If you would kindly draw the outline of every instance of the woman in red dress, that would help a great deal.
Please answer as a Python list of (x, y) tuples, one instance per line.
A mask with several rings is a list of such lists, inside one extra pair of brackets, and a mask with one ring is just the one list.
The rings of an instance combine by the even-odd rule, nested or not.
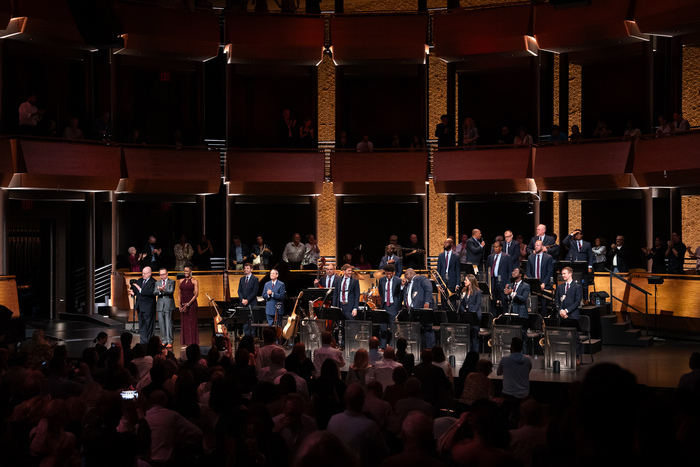
[(187, 263), (184, 268), (184, 273), (185, 277), (180, 281), (179, 288), (179, 293), (180, 303), (179, 308), (181, 315), (181, 342), (182, 346), (187, 346), (193, 344), (199, 344), (198, 327), (198, 319), (197, 315), (198, 311), (197, 300), (199, 289), (198, 283), (196, 279), (192, 277), (192, 263)]

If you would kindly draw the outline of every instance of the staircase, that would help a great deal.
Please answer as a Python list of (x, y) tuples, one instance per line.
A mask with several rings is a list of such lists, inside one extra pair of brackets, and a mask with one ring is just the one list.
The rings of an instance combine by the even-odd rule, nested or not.
[(602, 336), (602, 342), (606, 345), (618, 345), (629, 346), (650, 347), (653, 343), (653, 337), (649, 336), (642, 336), (642, 331), (639, 329), (634, 329), (631, 322), (618, 322), (618, 316), (614, 314), (601, 316)]

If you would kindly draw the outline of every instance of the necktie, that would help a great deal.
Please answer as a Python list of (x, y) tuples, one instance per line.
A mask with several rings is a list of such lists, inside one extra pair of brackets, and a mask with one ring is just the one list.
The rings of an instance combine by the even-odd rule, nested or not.
[(496, 277), (497, 273), (499, 257), (501, 255), (496, 255), (492, 271), (492, 277)]
[(166, 281), (167, 280), (163, 280), (162, 283), (162, 287), (165, 287)]
[(580, 253), (581, 249), (581, 241), (578, 241), (578, 250)]
[(343, 281), (342, 296), (342, 302), (347, 302), (346, 295), (346, 291), (347, 279), (346, 277)]
[(408, 307), (411, 308), (412, 306), (413, 299), (412, 294), (412, 280), (409, 284), (407, 294)]
[(391, 305), (391, 280), (390, 278), (387, 282), (386, 287), (386, 302), (387, 306), (390, 305)]
[(537, 256), (536, 267), (536, 278), (539, 279), (540, 279), (540, 256), (542, 256), (538, 254)]
[(326, 287), (329, 288), (331, 287), (331, 278), (329, 277), (327, 277), (327, 283)]
[(568, 294), (569, 288), (569, 284), (567, 281), (565, 289), (565, 294)]
[(249, 276), (246, 276), (246, 279), (245, 284), (247, 285), (249, 280)]
[(509, 251), (510, 242), (507, 243), (506, 252), (510, 252)]
[(450, 251), (446, 252), (446, 262), (445, 269), (446, 267), (445, 276), (446, 280), (449, 280), (449, 267)]

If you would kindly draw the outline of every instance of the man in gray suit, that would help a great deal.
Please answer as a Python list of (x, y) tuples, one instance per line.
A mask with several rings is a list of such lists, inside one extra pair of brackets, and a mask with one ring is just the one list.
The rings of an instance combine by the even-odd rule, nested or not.
[(174, 296), (175, 286), (175, 281), (168, 278), (168, 270), (165, 268), (160, 268), (159, 274), (159, 278), (156, 284), (156, 294), (157, 298), (156, 307), (158, 321), (161, 332), (161, 339), (163, 344), (172, 349), (173, 341), (172, 312), (175, 308)]

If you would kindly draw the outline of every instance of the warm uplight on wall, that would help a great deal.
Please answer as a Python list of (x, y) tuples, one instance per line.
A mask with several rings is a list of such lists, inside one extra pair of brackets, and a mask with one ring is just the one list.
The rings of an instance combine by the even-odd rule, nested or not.
[(23, 33), (27, 18), (25, 17), (14, 17), (9, 21), (7, 29), (0, 31), (0, 39), (8, 38), (13, 36), (18, 35)]
[(641, 32), (636, 22), (636, 21), (625, 20), (624, 22), (628, 35), (635, 38), (646, 41), (650, 41), (650, 36)]
[(534, 56), (538, 56), (539, 54), (539, 49), (537, 41), (535, 37), (527, 35), (525, 35), (524, 38), (525, 44), (525, 48), (527, 52)]

